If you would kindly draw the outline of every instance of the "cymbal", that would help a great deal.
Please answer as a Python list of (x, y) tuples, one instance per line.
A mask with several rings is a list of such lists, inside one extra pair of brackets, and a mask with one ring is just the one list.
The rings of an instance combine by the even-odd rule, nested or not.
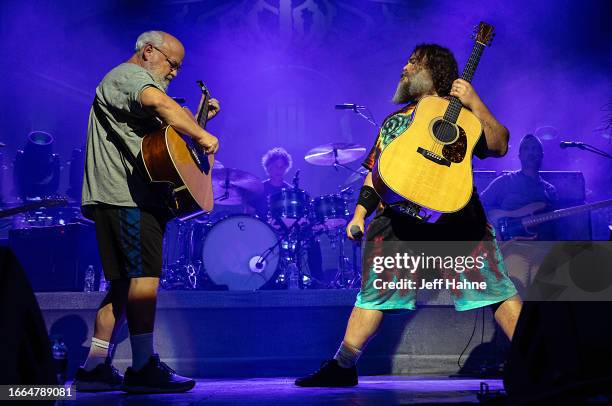
[(322, 166), (333, 166), (335, 163), (344, 164), (352, 162), (358, 159), (364, 155), (366, 151), (365, 147), (357, 144), (349, 143), (330, 143), (313, 148), (309, 151), (304, 158), (310, 164)]
[(215, 159), (213, 166), (213, 170), (219, 169), (223, 169), (224, 167), (224, 166), (221, 161)]
[(212, 176), (213, 193), (215, 197), (215, 203), (219, 205), (237, 205), (245, 203), (251, 197), (263, 193), (263, 184), (257, 176), (245, 171), (233, 168), (213, 169)]
[(347, 186), (359, 181), (363, 182), (369, 171), (365, 168), (364, 167), (360, 167), (354, 172), (345, 180), (344, 185)]

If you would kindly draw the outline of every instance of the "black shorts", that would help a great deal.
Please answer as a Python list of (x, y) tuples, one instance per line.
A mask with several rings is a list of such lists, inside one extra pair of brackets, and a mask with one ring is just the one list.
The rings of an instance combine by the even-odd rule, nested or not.
[(96, 236), (105, 277), (109, 281), (120, 279), (144, 277), (160, 277), (162, 268), (162, 241), (168, 217), (155, 211), (132, 207), (123, 207), (103, 205), (87, 206), (88, 214), (95, 222), (96, 230)]

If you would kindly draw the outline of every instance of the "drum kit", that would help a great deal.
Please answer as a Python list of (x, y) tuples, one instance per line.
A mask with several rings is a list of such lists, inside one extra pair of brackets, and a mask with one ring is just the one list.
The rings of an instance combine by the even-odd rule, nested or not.
[[(347, 288), (358, 287), (360, 283), (360, 266), (359, 244), (350, 244), (352, 255), (350, 261), (347, 256), (345, 227), (350, 218), (349, 203), (354, 190), (350, 185), (364, 178), (368, 171), (350, 169), (345, 165), (365, 155), (365, 148), (355, 144), (333, 143), (311, 149), (304, 158), (307, 162), (314, 165), (345, 168), (351, 173), (339, 192), (313, 198), (294, 181), (294, 185), (267, 196), (267, 218), (261, 218), (244, 210), (220, 214), (218, 208), (245, 208), (257, 199), (263, 199), (263, 184), (257, 176), (239, 169), (227, 168), (217, 162), (213, 171), (213, 189), (217, 211), (188, 220), (171, 222), (164, 242), (164, 266), (161, 285), (166, 289), (231, 290), (334, 288)], [(313, 275), (308, 264), (313, 245), (318, 244), (322, 236), (338, 257), (333, 276), (323, 282), (320, 275)]]

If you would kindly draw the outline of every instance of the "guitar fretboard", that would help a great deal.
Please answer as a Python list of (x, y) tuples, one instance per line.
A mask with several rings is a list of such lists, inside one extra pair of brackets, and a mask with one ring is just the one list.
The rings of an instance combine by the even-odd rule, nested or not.
[[(477, 41), (473, 48), (469, 59), (460, 77), (468, 82), (471, 82), (484, 50), (485, 46)], [(444, 115), (444, 119), (453, 123), (456, 123), (460, 112), (463, 106), (459, 99), (453, 96), (451, 96), (449, 105)]]
[(523, 225), (527, 226), (534, 225), (564, 217), (581, 213), (612, 205), (612, 199), (608, 199), (610, 200), (606, 200), (594, 203), (557, 210), (551, 212), (533, 216), (527, 217), (522, 220)]

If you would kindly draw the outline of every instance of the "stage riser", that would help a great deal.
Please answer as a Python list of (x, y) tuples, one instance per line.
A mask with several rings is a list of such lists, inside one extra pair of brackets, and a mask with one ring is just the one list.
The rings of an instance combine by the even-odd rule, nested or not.
[[(306, 373), (319, 366), (321, 360), (332, 356), (343, 336), (356, 291), (327, 290), (323, 291), (239, 292), (161, 292), (156, 321), (155, 347), (159, 354), (181, 373), (198, 377), (244, 377), (293, 376)], [(360, 363), (360, 372), (367, 375), (390, 374), (452, 374), (457, 372), (457, 358), (466, 344), (474, 328), (475, 311), (456, 312), (452, 306), (426, 306), (415, 312), (387, 317), (377, 337), (372, 341)], [(50, 334), (62, 334), (70, 350), (70, 373), (85, 358), (91, 335), (96, 308), (102, 297), (102, 293), (38, 293), (38, 297)], [(115, 365), (122, 370), (131, 363), (131, 352), (126, 327), (116, 352)], [(485, 342), (491, 341), (494, 331), (491, 314), (488, 309), (485, 313)], [(463, 358), (467, 359), (475, 345), (480, 344), (482, 323), (479, 319), (475, 337)]]

